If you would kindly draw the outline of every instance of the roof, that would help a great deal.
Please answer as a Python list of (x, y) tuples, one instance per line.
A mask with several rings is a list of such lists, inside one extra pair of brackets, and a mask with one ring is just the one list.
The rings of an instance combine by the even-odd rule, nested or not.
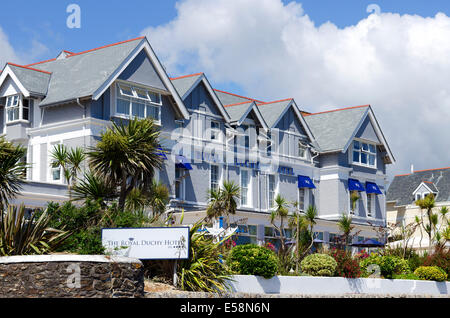
[(413, 193), (419, 186), (422, 182), (433, 191), (437, 192), (437, 196), (435, 198), (436, 202), (445, 202), (450, 201), (450, 167), (444, 168), (432, 169), (416, 171), (413, 173), (395, 176), (388, 189), (386, 195), (386, 201), (395, 201), (397, 206), (409, 205), (414, 203), (414, 198)]
[(102, 86), (124, 61), (142, 42), (144, 38), (141, 37), (136, 39), (125, 41), (79, 53), (72, 54), (63, 59), (55, 59), (46, 61), (36, 64), (31, 64), (34, 68), (52, 73), (48, 88), (48, 93), (39, 106), (43, 106), (87, 96), (92, 96), (97, 89)]
[(253, 109), (255, 115), (262, 126), (266, 131), (269, 129), (266, 122), (263, 117), (259, 109), (254, 101), (246, 101), (238, 103), (229, 105), (225, 105), (225, 109), (229, 115), (231, 123), (236, 123), (234, 124), (240, 125)]
[(240, 103), (245, 102), (249, 102), (253, 101), (258, 102), (262, 102), (262, 101), (232, 93), (217, 89), (214, 89), (215, 92), (219, 99), (222, 103), (224, 105), (228, 105)]
[(187, 75), (174, 78), (170, 78), (170, 79), (181, 97), (183, 98), (185, 95), (192, 87), (203, 74), (204, 73), (197, 73), (195, 74)]
[(361, 106), (351, 107), (311, 114), (305, 114), (303, 115), (307, 124), (311, 130), (322, 152), (341, 151), (345, 149), (349, 141), (352, 137), (370, 107), (369, 105), (365, 105)]
[(31, 94), (36, 95), (45, 95), (47, 92), (48, 85), (51, 77), (51, 73), (28, 67), (10, 63), (7, 63), (11, 70), (22, 84)]
[(285, 111), (286, 107), (290, 105), (293, 100), (292, 98), (288, 98), (290, 99), (285, 99), (271, 102), (261, 103), (257, 104), (260, 111), (264, 119), (270, 128), (274, 127), (278, 121), (280, 117)]

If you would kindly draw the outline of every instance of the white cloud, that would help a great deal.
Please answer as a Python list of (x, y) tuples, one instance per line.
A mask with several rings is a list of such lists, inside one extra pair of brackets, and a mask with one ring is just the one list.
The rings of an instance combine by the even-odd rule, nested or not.
[(177, 4), (178, 15), (167, 24), (143, 30), (142, 34), (147, 35), (155, 50), (171, 75), (178, 75), (202, 71), (216, 84), (231, 82), (239, 84), (249, 96), (267, 100), (292, 97), (307, 111), (318, 111), (347, 106), (371, 104), (398, 163), (388, 170), (395, 173), (408, 172), (411, 163), (418, 169), (423, 169), (450, 166), (450, 40), (450, 18), (441, 12), (431, 19), (415, 15), (402, 15), (390, 13), (372, 14), (352, 26), (340, 28), (329, 22), (317, 27), (300, 5), (294, 2), (284, 5), (280, 0), (186, 0)]
[(19, 59), (10, 43), (8, 38), (6, 34), (3, 31), (1, 27), (0, 28), (0, 70), (2, 69), (5, 64), (5, 63), (10, 62), (20, 63), (20, 59)]

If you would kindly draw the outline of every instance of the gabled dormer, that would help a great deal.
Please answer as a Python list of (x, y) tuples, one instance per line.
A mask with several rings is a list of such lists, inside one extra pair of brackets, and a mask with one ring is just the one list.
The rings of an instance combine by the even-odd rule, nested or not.
[(433, 194), (435, 198), (436, 198), (438, 194), (438, 190), (436, 186), (433, 182), (429, 181), (422, 181), (412, 193), (415, 202), (416, 201), (422, 199), (424, 199), (427, 195), (432, 194)]

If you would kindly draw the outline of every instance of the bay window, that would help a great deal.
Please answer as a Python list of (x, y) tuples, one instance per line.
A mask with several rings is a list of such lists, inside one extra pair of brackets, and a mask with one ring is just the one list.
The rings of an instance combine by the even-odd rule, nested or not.
[(146, 89), (119, 83), (117, 85), (116, 114), (127, 117), (148, 118), (152, 118), (158, 122), (160, 121), (161, 101), (161, 95), (158, 93), (152, 92)]
[(29, 119), (30, 108), (31, 100), (22, 98), (20, 95), (13, 95), (6, 97), (6, 103), (5, 107), (7, 116), (6, 117), (7, 123), (22, 120), (28, 121)]

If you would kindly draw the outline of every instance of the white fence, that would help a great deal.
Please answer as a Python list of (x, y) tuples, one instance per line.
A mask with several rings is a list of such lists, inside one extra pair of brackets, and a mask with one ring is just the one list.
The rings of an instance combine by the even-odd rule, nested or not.
[(267, 279), (258, 276), (242, 275), (235, 275), (229, 283), (234, 292), (251, 293), (282, 294), (315, 295), (332, 295), (355, 294), (409, 295), (421, 295), (426, 296), (441, 295), (449, 295), (450, 287), (450, 282), (445, 282), (423, 281), (395, 279), (396, 280), (373, 278), (364, 278), (350, 279), (338, 277), (322, 277), (300, 276), (277, 276)]

